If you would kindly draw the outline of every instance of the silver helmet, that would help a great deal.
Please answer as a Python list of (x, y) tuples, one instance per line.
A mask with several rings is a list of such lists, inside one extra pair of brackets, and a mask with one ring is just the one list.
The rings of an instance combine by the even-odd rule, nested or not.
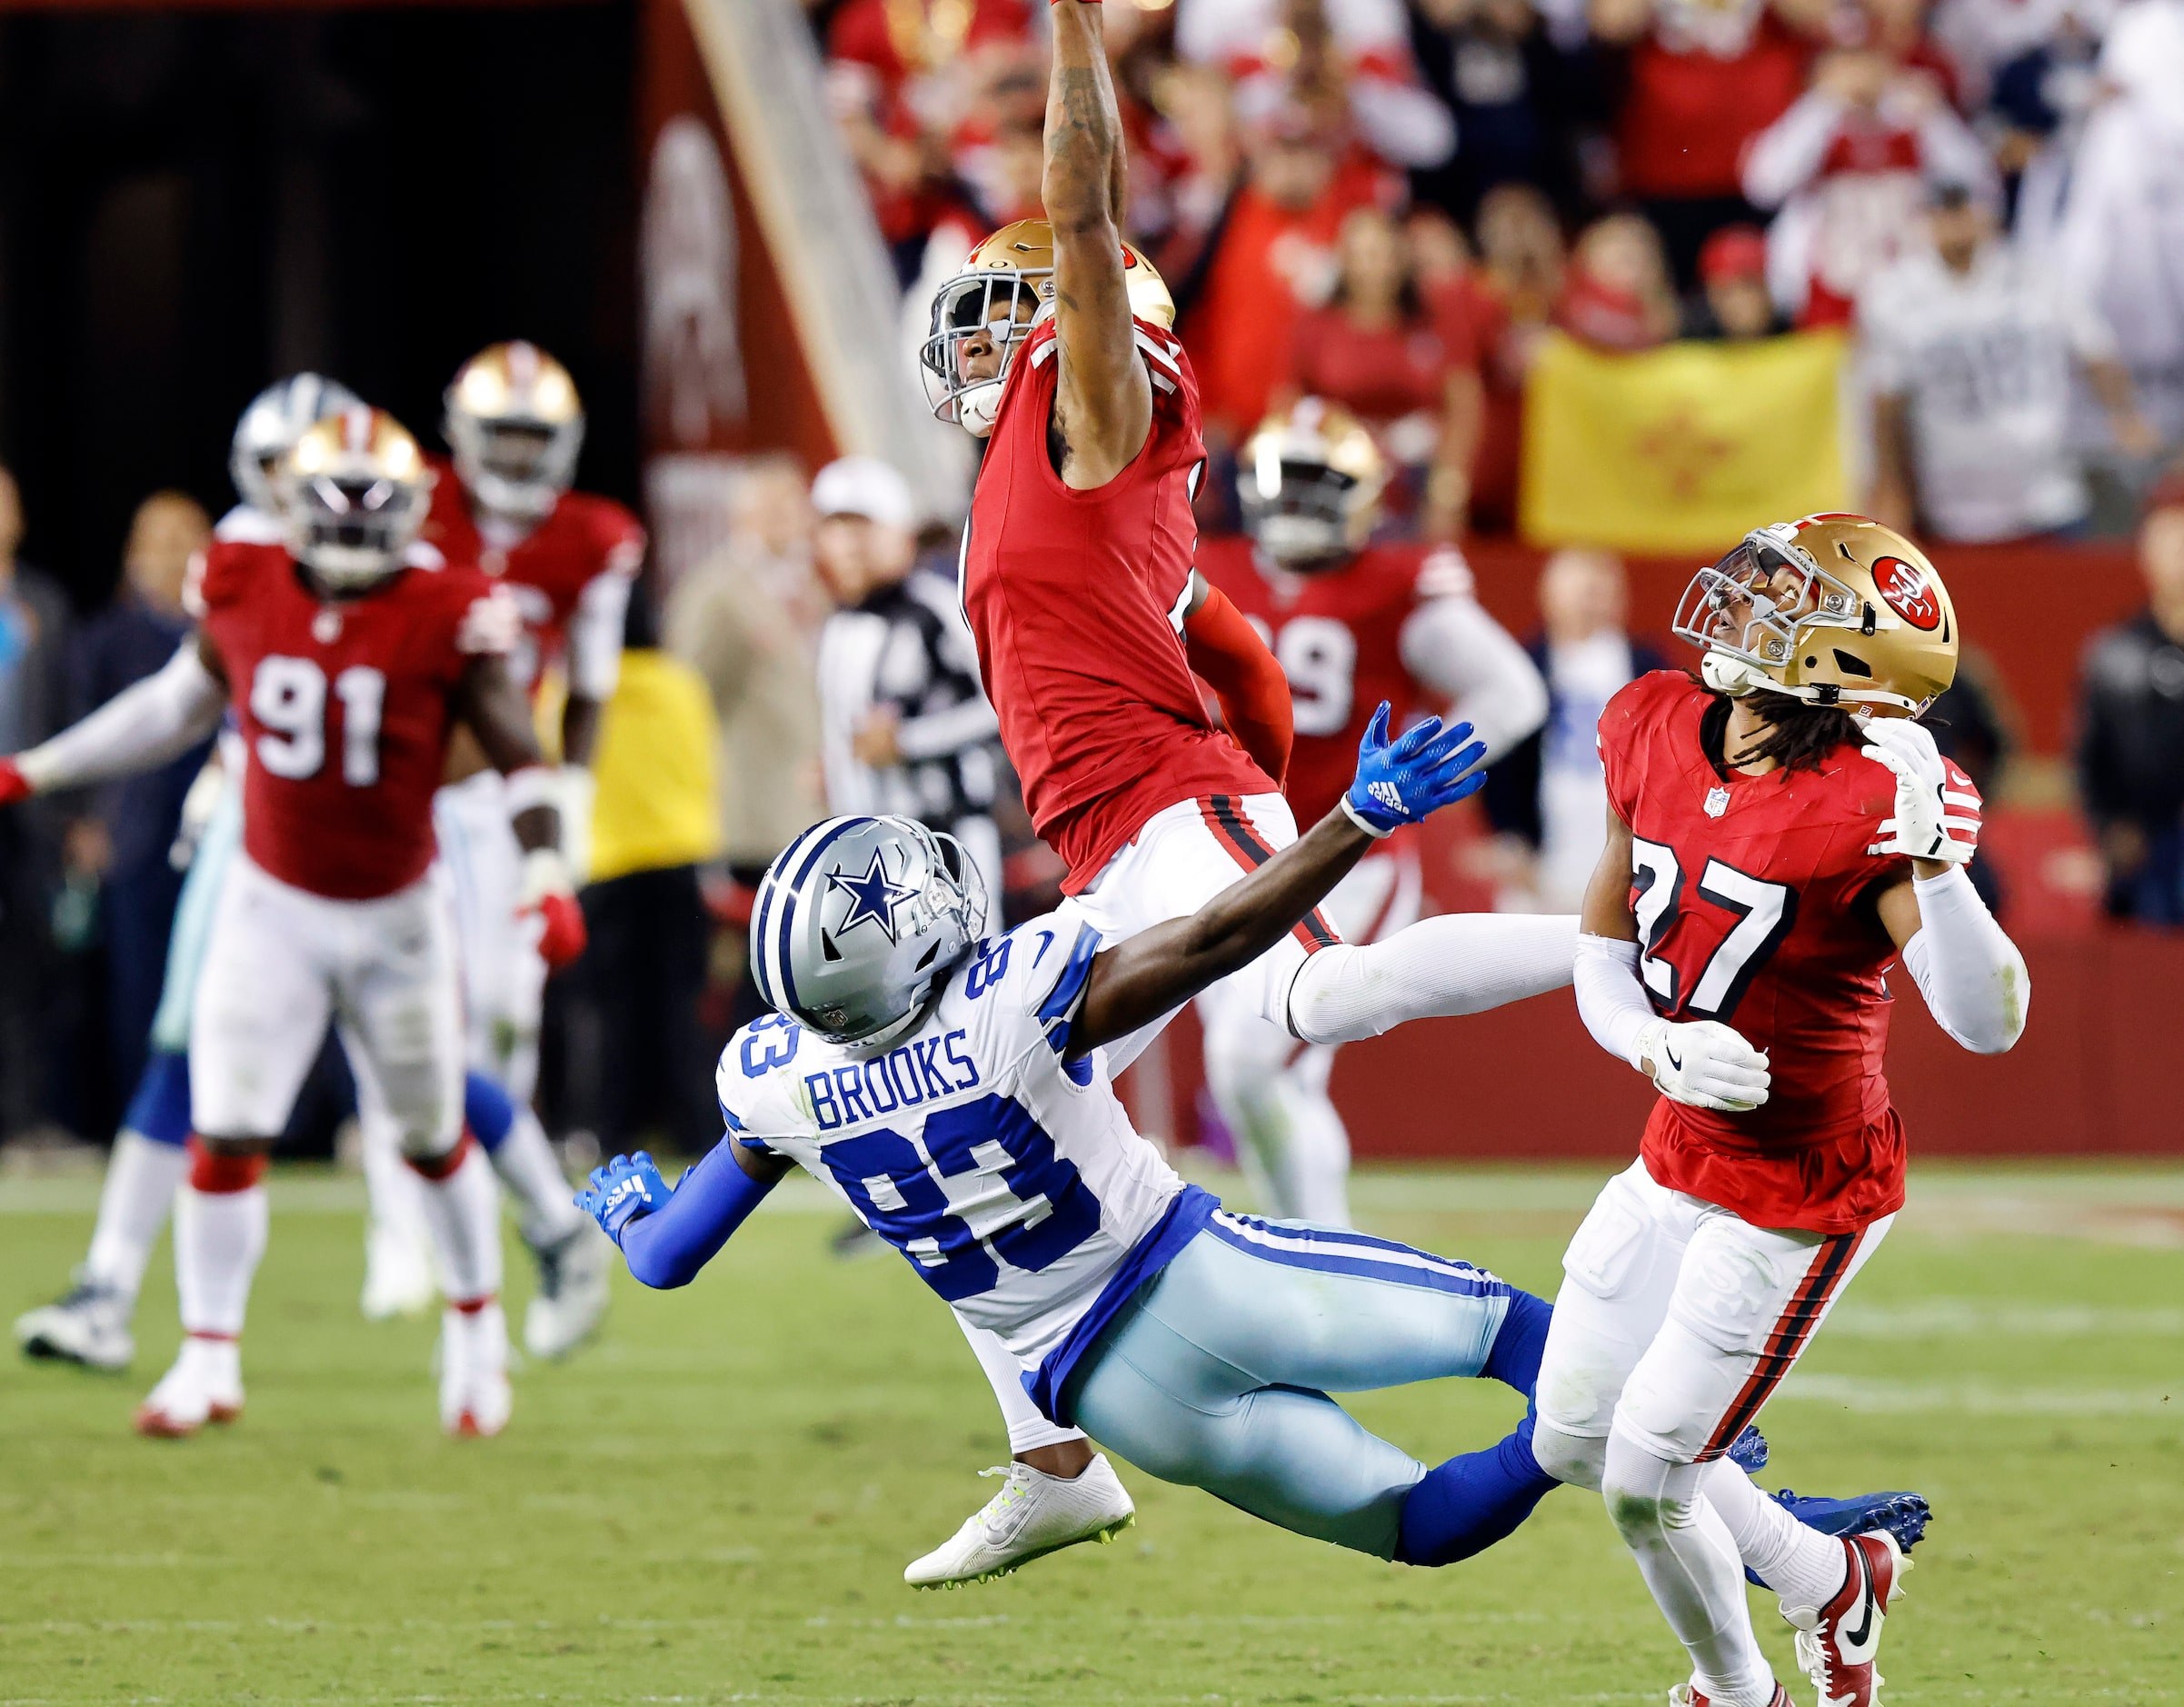
[(770, 1006), (833, 1043), (873, 1041), (920, 1012), (935, 987), (981, 938), (987, 899), (976, 866), (957, 839), (904, 817), (857, 815), (828, 819), (804, 831), (773, 861), (757, 893), (751, 928), (751, 960), (757, 990)]
[(267, 516), (277, 515), (279, 500), (273, 476), (281, 459), (308, 428), (324, 417), (359, 405), (361, 400), (344, 384), (312, 372), (300, 372), (276, 382), (254, 396), (237, 421), (231, 442), (230, 474), (237, 494), (245, 504)]

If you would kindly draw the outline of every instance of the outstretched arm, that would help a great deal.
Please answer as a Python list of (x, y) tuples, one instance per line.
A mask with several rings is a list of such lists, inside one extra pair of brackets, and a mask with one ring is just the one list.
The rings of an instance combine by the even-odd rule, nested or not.
[(687, 1284), (743, 1223), (792, 1165), (776, 1155), (748, 1149), (733, 1129), (670, 1189), (648, 1153), (616, 1157), (591, 1173), (588, 1189), (573, 1200), (622, 1247), (632, 1275), (647, 1287), (668, 1290)]
[(1052, 425), (1063, 449), (1057, 472), (1072, 490), (1103, 486), (1137, 456), (1151, 429), (1152, 396), (1149, 375), (1137, 352), (1126, 284), (1121, 230), (1126, 157), (1119, 111), (1103, 45), (1102, 9), (1096, 0), (1052, 0), (1053, 45), (1045, 130), (1046, 152), (1042, 195), (1055, 242), (1055, 314), (1061, 362)]
[(166, 666), (128, 687), (83, 720), (38, 746), (0, 761), (0, 803), (109, 781), (151, 769), (186, 752), (217, 729), (228, 692), (217, 651), (199, 633), (183, 643)]
[(1255, 959), (1297, 925), (1355, 864), (1376, 839), (1468, 795), (1484, 784), (1484, 773), (1474, 769), (1484, 752), (1464, 724), (1448, 729), (1431, 717), (1391, 744), (1386, 737), (1389, 707), (1383, 702), (1363, 738), (1357, 777), (1342, 803), (1303, 836), (1190, 916), (1152, 927), (1096, 955), (1088, 976), (1081, 1015), (1072, 1031), (1070, 1054), (1076, 1058), (1145, 1025)]

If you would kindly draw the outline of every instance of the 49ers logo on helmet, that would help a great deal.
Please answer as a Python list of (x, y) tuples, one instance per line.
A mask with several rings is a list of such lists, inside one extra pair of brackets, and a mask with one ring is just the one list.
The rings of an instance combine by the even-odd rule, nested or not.
[(1872, 573), (1876, 586), (1890, 607), (1912, 627), (1930, 633), (1938, 627), (1941, 615), (1940, 604), (1925, 573), (1898, 557), (1881, 557), (1875, 563)]

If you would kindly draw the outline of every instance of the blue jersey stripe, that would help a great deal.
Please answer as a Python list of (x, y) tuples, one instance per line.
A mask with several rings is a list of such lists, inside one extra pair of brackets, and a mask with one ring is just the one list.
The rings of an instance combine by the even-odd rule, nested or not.
[(1075, 1017), (1094, 958), (1101, 946), (1101, 933), (1091, 925), (1082, 925), (1052, 990), (1038, 1008), (1036, 1017), (1046, 1024), (1047, 1041), (1057, 1054), (1067, 1054)]
[(1286, 1266), (1385, 1281), (1395, 1284), (1475, 1297), (1503, 1296), (1511, 1291), (1507, 1283), (1484, 1272), (1397, 1243), (1310, 1228), (1279, 1227), (1220, 1212), (1209, 1223), (1208, 1230), (1224, 1242), (1262, 1260)]

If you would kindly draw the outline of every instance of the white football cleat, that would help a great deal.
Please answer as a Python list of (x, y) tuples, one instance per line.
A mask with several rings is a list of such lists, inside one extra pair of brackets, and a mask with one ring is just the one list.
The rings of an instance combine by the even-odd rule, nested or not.
[(1883, 1681), (1875, 1663), (1885, 1618), (1911, 1562), (1902, 1552), (1893, 1534), (1884, 1530), (1841, 1538), (1849, 1566), (1845, 1584), (1825, 1606), (1814, 1608), (1782, 1607), (1782, 1616), (1796, 1629), (1795, 1650), (1800, 1662), (1818, 1688), (1820, 1707), (1877, 1707)]
[(428, 1247), (411, 1231), (374, 1219), (368, 1223), (366, 1235), (366, 1272), (361, 1297), (361, 1311), (367, 1321), (379, 1322), (420, 1315), (429, 1309), (438, 1293)]
[(153, 1438), (184, 1439), (204, 1425), (231, 1423), (241, 1415), (244, 1402), (237, 1343), (234, 1338), (192, 1334), (185, 1337), (174, 1364), (135, 1413), (134, 1425), (137, 1432)]
[(134, 1359), (134, 1342), (130, 1328), (133, 1302), (114, 1289), (79, 1277), (70, 1292), (57, 1302), (28, 1312), (15, 1323), (15, 1333), (24, 1352), (33, 1358), (76, 1363), (89, 1368), (112, 1372), (125, 1370)]
[(1082, 1473), (1072, 1479), (1052, 1476), (1019, 1461), (982, 1471), (982, 1476), (1004, 1476), (1004, 1486), (942, 1547), (912, 1562), (904, 1572), (905, 1583), (919, 1589), (952, 1588), (1002, 1577), (1044, 1555), (1083, 1542), (1108, 1542), (1135, 1522), (1133, 1503), (1103, 1454), (1095, 1454)]
[(509, 1347), (504, 1313), (497, 1299), (473, 1309), (465, 1310), (451, 1304), (444, 1310), (440, 1353), (440, 1414), (444, 1432), (455, 1438), (489, 1438), (501, 1432), (510, 1419), (513, 1393), (507, 1372)]
[(611, 1241), (586, 1218), (558, 1242), (534, 1249), (540, 1287), (527, 1306), (524, 1329), (524, 1346), (531, 1354), (549, 1362), (567, 1355), (595, 1331), (609, 1303)]

